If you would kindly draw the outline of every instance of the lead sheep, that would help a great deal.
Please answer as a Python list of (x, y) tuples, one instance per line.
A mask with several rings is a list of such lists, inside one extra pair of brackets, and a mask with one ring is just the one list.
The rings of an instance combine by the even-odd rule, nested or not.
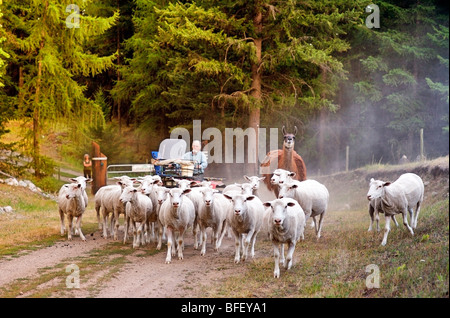
[(58, 208), (60, 216), (61, 224), (61, 235), (64, 235), (65, 230), (65, 226), (64, 221), (65, 215), (67, 215), (69, 225), (68, 236), (68, 240), (72, 240), (73, 224), (73, 218), (76, 217), (77, 219), (75, 227), (78, 234), (83, 241), (87, 241), (81, 230), (81, 223), (82, 217), (86, 207), (81, 183), (72, 183), (70, 184), (66, 184), (62, 186), (59, 192), (58, 199)]
[[(403, 217), (403, 223), (412, 235), (414, 235), (414, 230), (416, 227), (421, 205), (424, 195), (424, 185), (422, 180), (418, 175), (411, 173), (404, 173), (394, 183), (371, 179), (370, 186), (367, 196), (368, 200), (380, 198), (381, 200), (381, 207), (385, 215), (386, 222), (385, 225), (385, 231), (381, 245), (384, 246), (387, 242), (387, 238), (390, 231), (390, 223), (392, 216), (401, 213)], [(409, 226), (407, 217), (409, 211), (411, 222), (411, 226)]]
[[(284, 183), (280, 185), (279, 198), (292, 198), (298, 201), (298, 202), (304, 211), (307, 219), (311, 217), (313, 219), (315, 226), (315, 230), (317, 239), (321, 238), (321, 231), (323, 223), (323, 218), (326, 212), (329, 200), (329, 193), (326, 187), (322, 184), (314, 180), (309, 179), (301, 182), (295, 180), (289, 183)], [(318, 224), (316, 221), (316, 216), (320, 216)]]
[[(236, 193), (222, 194), (232, 202), (232, 208), (228, 211), (227, 221), (230, 226), (235, 237), (235, 256), (234, 261), (238, 264), (241, 258), (244, 262), (248, 256), (248, 249), (251, 243), (251, 256), (254, 257), (254, 247), (257, 235), (261, 228), (264, 211), (264, 207), (260, 199), (253, 195), (245, 195)], [(244, 235), (246, 236), (244, 241)]]
[[(133, 248), (136, 248), (145, 243), (144, 236), (144, 231), (148, 239), (149, 222), (153, 209), (152, 202), (150, 198), (142, 193), (132, 186), (128, 186), (123, 190), (119, 200), (121, 203), (125, 204), (126, 218), (124, 232), (124, 244), (126, 243), (128, 235), (128, 231), (130, 224), (133, 230)], [(140, 224), (136, 229), (136, 223)]]
[[(284, 198), (282, 199), (276, 199), (272, 201), (265, 202), (264, 205), (270, 209), (268, 220), (269, 237), (273, 244), (274, 250), (274, 259), (275, 263), (274, 274), (275, 279), (280, 277), (280, 272), (279, 263), (284, 264), (287, 271), (291, 268), (293, 260), (293, 254), (295, 250), (296, 244), (300, 239), (304, 239), (304, 231), (306, 219), (305, 214), (303, 210), (296, 200), (288, 198)], [(285, 261), (284, 254), (284, 246), (285, 242), (288, 246), (288, 252)], [(281, 261), (280, 258), (280, 245), (281, 247)]]
[(222, 240), (226, 230), (226, 222), (227, 214), (231, 206), (230, 202), (221, 194), (216, 190), (210, 188), (206, 188), (200, 191), (202, 193), (204, 201), (204, 206), (199, 210), (198, 217), (198, 225), (199, 223), (202, 241), (201, 256), (205, 255), (206, 251), (206, 243), (207, 237), (206, 228), (211, 227), (213, 231), (213, 240), (214, 250), (217, 251), (221, 245)]
[(182, 190), (179, 188), (173, 188), (168, 191), (168, 196), (161, 206), (159, 218), (162, 225), (165, 227), (167, 239), (167, 247), (168, 247), (166, 259), (166, 264), (171, 264), (171, 255), (175, 255), (175, 246), (173, 246), (174, 232), (178, 231), (179, 233), (177, 243), (178, 258), (183, 259), (184, 234), (188, 227), (192, 226), (194, 221), (195, 216), (194, 205), (190, 199), (185, 195), (193, 190), (191, 189)]

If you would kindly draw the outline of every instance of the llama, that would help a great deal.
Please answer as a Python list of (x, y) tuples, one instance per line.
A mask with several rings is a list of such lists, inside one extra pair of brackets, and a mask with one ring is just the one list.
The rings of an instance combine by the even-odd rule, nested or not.
[(306, 180), (306, 166), (301, 156), (294, 150), (295, 140), (295, 136), (297, 133), (297, 127), (294, 125), (294, 134), (287, 133), (283, 125), (282, 132), (284, 137), (283, 149), (273, 150), (268, 153), (261, 164), (262, 175), (265, 176), (264, 182), (269, 190), (274, 192), (276, 197), (278, 198), (279, 189), (278, 184), (271, 184), (271, 173), (276, 169), (284, 169), (294, 173), (292, 177), (297, 180), (302, 181)]

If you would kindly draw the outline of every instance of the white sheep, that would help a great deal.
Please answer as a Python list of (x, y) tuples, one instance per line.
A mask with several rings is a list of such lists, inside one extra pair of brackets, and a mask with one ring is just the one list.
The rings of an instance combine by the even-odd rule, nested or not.
[(252, 183), (244, 183), (240, 184), (236, 183), (235, 184), (231, 184), (226, 186), (223, 190), (222, 192), (223, 194), (230, 193), (239, 193), (249, 195), (256, 195), (256, 190), (257, 190)]
[[(274, 251), (274, 259), (275, 263), (274, 274), (275, 279), (280, 277), (280, 272), (279, 263), (284, 264), (287, 271), (291, 268), (293, 260), (293, 254), (297, 243), (300, 239), (304, 239), (304, 231), (306, 220), (305, 214), (303, 210), (296, 200), (288, 198), (284, 198), (282, 199), (276, 199), (272, 201), (265, 202), (264, 205), (270, 209), (268, 220), (269, 237), (273, 243)], [(285, 242), (288, 246), (288, 252), (285, 261), (284, 252), (284, 246)], [(280, 245), (281, 247), (281, 260), (280, 257)]]
[(168, 191), (168, 197), (162, 204), (160, 211), (159, 217), (161, 224), (165, 227), (167, 239), (167, 247), (168, 247), (166, 259), (166, 264), (170, 264), (172, 254), (175, 255), (175, 246), (173, 246), (174, 236), (174, 232), (179, 232), (177, 243), (178, 258), (183, 259), (184, 234), (188, 227), (193, 225), (195, 214), (195, 210), (194, 205), (190, 199), (185, 195), (193, 190), (191, 189), (182, 190), (179, 188), (173, 188)]
[(265, 178), (266, 177), (250, 176), (244, 175), (244, 177), (252, 186), (253, 190), (253, 194), (259, 197), (258, 193), (259, 187), (260, 189), (260, 184)]
[[(369, 201), (369, 210), (370, 222), (368, 230), (369, 232), (372, 231), (372, 226), (375, 218), (377, 230), (378, 232), (380, 231), (379, 222), (379, 213), (383, 213), (383, 211), (381, 207), (381, 200), (382, 199), (378, 198), (377, 199), (373, 199)], [(398, 227), (398, 223), (394, 215), (393, 217), (392, 217), (396, 226)], [(371, 181), (374, 180), (372, 177)]]
[(156, 249), (160, 250), (162, 246), (162, 241), (164, 233), (164, 227), (161, 223), (159, 218), (161, 207), (163, 203), (167, 198), (169, 190), (168, 188), (160, 186), (156, 188), (155, 192), (156, 192), (157, 203), (156, 212), (157, 217), (158, 233), (158, 241)]
[[(280, 189), (279, 194), (279, 198), (292, 198), (298, 201), (298, 202), (304, 211), (307, 220), (310, 216), (313, 220), (315, 225), (315, 230), (317, 239), (321, 238), (321, 231), (323, 223), (323, 218), (326, 212), (329, 200), (329, 193), (326, 187), (322, 184), (314, 180), (309, 179), (302, 181), (297, 181), (297, 180), (279, 185)], [(316, 216), (320, 216), (318, 224), (316, 220)]]
[[(150, 216), (153, 210), (152, 202), (150, 198), (142, 193), (132, 186), (127, 186), (122, 192), (120, 199), (121, 203), (125, 204), (126, 218), (124, 233), (124, 244), (126, 243), (128, 235), (128, 231), (130, 224), (133, 230), (133, 248), (136, 248), (145, 243), (144, 238), (144, 231), (148, 238), (148, 233)], [(136, 228), (136, 222), (140, 225)]]
[(121, 214), (125, 214), (125, 208), (124, 204), (120, 202), (120, 196), (124, 188), (128, 186), (132, 186), (135, 180), (134, 178), (130, 178), (127, 176), (113, 178), (117, 181), (115, 185), (111, 185), (105, 186), (100, 188), (95, 195), (94, 199), (95, 203), (95, 208), (97, 215), (98, 219), (100, 211), (102, 212), (103, 222), (103, 236), (105, 239), (108, 238), (107, 227), (107, 221), (110, 214), (111, 214), (110, 232), (116, 241), (118, 238), (119, 216)]
[(76, 217), (77, 219), (75, 227), (80, 237), (83, 241), (87, 241), (81, 230), (81, 222), (83, 214), (85, 211), (86, 207), (81, 183), (73, 183), (69, 184), (66, 184), (62, 186), (59, 192), (58, 199), (58, 207), (60, 216), (61, 224), (61, 235), (64, 235), (65, 229), (64, 219), (66, 214), (68, 218), (69, 227), (68, 234), (68, 240), (72, 240), (73, 226), (73, 218)]
[(201, 256), (205, 255), (206, 251), (206, 243), (207, 237), (206, 228), (211, 227), (213, 231), (213, 240), (214, 250), (217, 251), (221, 245), (222, 240), (226, 230), (226, 222), (227, 214), (231, 207), (230, 201), (217, 191), (211, 188), (206, 188), (200, 191), (202, 193), (205, 205), (201, 207), (198, 213), (198, 218), (197, 220), (200, 227), (200, 231), (202, 240)]
[(202, 243), (202, 237), (198, 238), (199, 229), (198, 220), (198, 216), (199, 210), (203, 208), (204, 203), (203, 196), (200, 191), (207, 187), (199, 187), (195, 181), (184, 179), (180, 179), (172, 178), (177, 184), (178, 188), (184, 190), (189, 188), (194, 185), (196, 186), (190, 189), (193, 189), (185, 195), (191, 200), (194, 205), (195, 217), (193, 225), (194, 249), (198, 249), (198, 248)]
[(86, 191), (87, 183), (89, 183), (93, 182), (93, 179), (91, 178), (87, 178), (83, 176), (79, 176), (75, 178), (70, 178), (70, 181), (74, 182), (72, 183), (77, 183), (81, 184), (81, 186), (83, 194), (83, 199), (84, 197), (86, 208), (88, 204), (88, 197)]
[[(385, 233), (381, 244), (382, 246), (386, 245), (388, 236), (390, 229), (390, 223), (392, 216), (401, 213), (403, 216), (403, 223), (413, 236), (415, 227), (416, 228), (421, 205), (424, 195), (424, 185), (421, 178), (417, 175), (412, 173), (404, 173), (394, 183), (371, 179), (370, 186), (367, 196), (368, 200), (380, 198), (381, 200), (381, 208), (384, 212), (386, 221), (385, 226)], [(411, 226), (409, 226), (407, 218), (408, 212), (410, 213)]]
[[(239, 263), (240, 259), (244, 261), (247, 259), (249, 246), (251, 243), (251, 256), (254, 257), (254, 247), (257, 235), (261, 228), (264, 211), (264, 207), (260, 199), (253, 195), (247, 195), (232, 193), (227, 194), (223, 194), (226, 198), (232, 201), (232, 208), (228, 211), (227, 221), (230, 226), (235, 237), (235, 257), (234, 259), (235, 263)], [(244, 241), (244, 235), (246, 236)]]
[(273, 173), (270, 180), (270, 183), (274, 185), (279, 185), (287, 182), (291, 182), (295, 180), (294, 178), (296, 175), (296, 173), (283, 169), (275, 169)]

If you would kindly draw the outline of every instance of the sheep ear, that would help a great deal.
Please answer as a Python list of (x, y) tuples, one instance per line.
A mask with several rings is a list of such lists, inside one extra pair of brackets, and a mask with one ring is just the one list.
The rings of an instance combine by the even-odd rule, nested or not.
[(88, 183), (92, 183), (93, 181), (93, 179), (91, 178), (89, 178), (85, 181)]
[(75, 178), (71, 178), (69, 179), (73, 182), (77, 182), (78, 180)]
[(370, 182), (374, 182), (375, 180), (376, 179), (372, 178), (371, 177)]
[(384, 182), (383, 185), (383, 187), (389, 186), (391, 183), (392, 182)]
[(189, 189), (185, 189), (183, 192), (183, 194), (186, 194), (192, 191), (192, 189), (188, 188)]
[(223, 194), (223, 196), (230, 200), (232, 200), (232, 197), (226, 194)]
[(250, 180), (250, 178), (246, 175), (244, 175), (244, 179), (248, 180), (249, 182)]
[(287, 205), (288, 206), (290, 207), (295, 206), (295, 203), (293, 202), (288, 202)]
[(247, 198), (245, 199), (250, 201), (254, 199), (256, 197), (253, 195), (251, 195), (247, 197)]
[(265, 177), (260, 177), (259, 180), (261, 181), (265, 179), (267, 177), (263, 176)]
[(190, 186), (193, 187), (199, 187), (198, 183), (195, 181), (191, 181)]
[(271, 207), (271, 202), (269, 201), (265, 202), (262, 204), (266, 207)]
[(295, 177), (296, 176), (296, 172), (290, 172), (289, 175), (291, 177)]

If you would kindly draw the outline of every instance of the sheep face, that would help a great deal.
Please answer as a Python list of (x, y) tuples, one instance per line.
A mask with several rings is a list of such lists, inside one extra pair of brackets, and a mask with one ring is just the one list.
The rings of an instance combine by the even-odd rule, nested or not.
[(136, 195), (138, 190), (132, 186), (127, 186), (122, 192), (122, 193), (119, 200), (123, 203), (125, 204), (125, 203), (133, 201)]
[(71, 181), (74, 183), (80, 183), (82, 185), (82, 189), (85, 190), (86, 188), (87, 183), (89, 183), (93, 182), (93, 179), (91, 178), (85, 178), (84, 176), (80, 176), (75, 178), (70, 178), (70, 182)]
[(252, 184), (248, 183), (244, 183), (240, 185), (240, 186), (242, 190), (242, 194), (248, 195), (252, 195), (253, 193), (254, 188)]
[(203, 196), (204, 201), (206, 206), (211, 206), (214, 197), (214, 193), (218, 193), (218, 190), (215, 190), (211, 188), (207, 188), (201, 191), (201, 192)]
[(390, 185), (390, 182), (384, 182), (380, 180), (376, 180), (372, 178), (371, 177), (369, 190), (367, 194), (367, 197), (369, 201), (373, 199), (379, 198), (383, 195), (384, 187)]
[(295, 196), (295, 192), (298, 185), (294, 183), (284, 183), (279, 185), (279, 193), (278, 197), (279, 199), (284, 198), (294, 198)]
[(81, 196), (82, 194), (83, 189), (82, 188), (82, 183), (70, 183), (72, 184), (67, 184), (63, 186), (66, 188), (66, 199), (69, 199), (74, 198), (77, 196)]
[(271, 179), (271, 183), (275, 185), (276, 184), (280, 184), (280, 185), (288, 181), (288, 177), (293, 178), (297, 175), (296, 174), (295, 172), (291, 172), (283, 169), (276, 169), (273, 174)]
[(253, 190), (255, 190), (259, 189), (260, 181), (264, 180), (265, 178), (266, 177), (250, 176), (251, 177), (244, 175), (244, 177), (252, 186)]
[(160, 205), (165, 201), (167, 197), (168, 189), (164, 187), (157, 187), (156, 192), (156, 196), (158, 204), (160, 204)]
[(246, 213), (247, 209), (247, 205), (246, 202), (252, 200), (256, 197), (254, 195), (250, 195), (238, 194), (231, 196), (227, 194), (223, 195), (230, 200), (231, 200), (233, 207), (233, 209), (235, 216), (241, 216)]
[(271, 209), (272, 216), (271, 220), (273, 225), (278, 227), (283, 228), (283, 224), (286, 217), (287, 212), (287, 208), (295, 206), (295, 203), (291, 202), (287, 202), (284, 200), (280, 199), (276, 199), (276, 200), (265, 202), (264, 205), (266, 207), (270, 207)]
[(171, 205), (175, 208), (177, 208), (182, 204), (183, 200), (183, 196), (188, 193), (191, 192), (191, 189), (187, 189), (183, 190), (179, 188), (173, 188), (167, 193), (169, 194), (168, 197), (170, 199)]
[(157, 186), (157, 181), (151, 180), (144, 180), (143, 182), (142, 180), (141, 192), (146, 195), (148, 196)]

